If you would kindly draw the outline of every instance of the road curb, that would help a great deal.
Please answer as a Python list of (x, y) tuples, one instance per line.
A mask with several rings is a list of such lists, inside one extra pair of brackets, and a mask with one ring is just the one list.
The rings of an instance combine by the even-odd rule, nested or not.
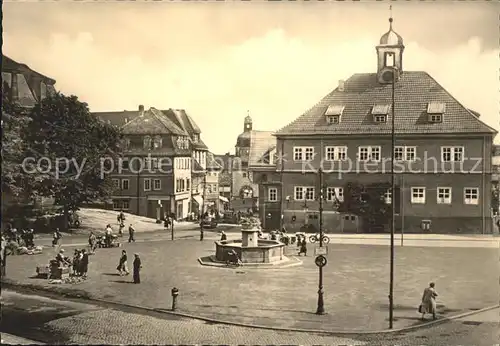
[(415, 325), (394, 329), (373, 330), (369, 331), (341, 330), (322, 330), (265, 326), (262, 325), (229, 321), (165, 309), (153, 308), (130, 304), (113, 302), (108, 300), (92, 297), (87, 294), (79, 294), (70, 290), (66, 292), (58, 292), (45, 287), (28, 284), (20, 284), (7, 279), (1, 281), (3, 288), (20, 289), (25, 289), (33, 291), (43, 292), (75, 299), (83, 299), (91, 302), (93, 301), (113, 306), (133, 308), (134, 309), (167, 314), (175, 316), (199, 320), (212, 323), (250, 328), (257, 329), (288, 332), (308, 333), (337, 336), (362, 335), (387, 334), (402, 333), (416, 330), (426, 328), (454, 320), (492, 310), (500, 307), (500, 304), (498, 304), (477, 310), (469, 311), (456, 315), (443, 317), (439, 319)]

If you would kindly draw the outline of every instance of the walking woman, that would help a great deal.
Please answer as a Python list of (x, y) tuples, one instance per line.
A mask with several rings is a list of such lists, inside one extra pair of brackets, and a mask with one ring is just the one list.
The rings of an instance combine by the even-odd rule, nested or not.
[(140, 283), (140, 270), (142, 269), (142, 265), (141, 260), (138, 253), (134, 254), (135, 258), (133, 264), (133, 282), (136, 284)]
[(425, 313), (426, 314), (432, 314), (434, 321), (436, 318), (436, 298), (438, 295), (436, 291), (435, 290), (435, 283), (431, 282), (428, 287), (424, 290), (422, 298), (422, 302), (420, 307), (419, 312), (422, 313), (422, 320), (424, 320)]
[(300, 247), (298, 255), (304, 254), (304, 256), (307, 256), (307, 244), (306, 239), (304, 236), (300, 244)]
[(127, 255), (126, 250), (122, 250), (122, 252), (117, 269), (119, 271), (119, 275), (122, 276), (124, 272), (126, 274), (124, 275), (129, 275), (129, 273), (127, 265)]

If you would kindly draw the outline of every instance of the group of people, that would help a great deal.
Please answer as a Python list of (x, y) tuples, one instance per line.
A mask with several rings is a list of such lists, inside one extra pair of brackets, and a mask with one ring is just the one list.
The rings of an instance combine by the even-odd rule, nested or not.
[(78, 276), (87, 277), (88, 268), (89, 264), (89, 256), (88, 252), (84, 249), (75, 249), (74, 253), (72, 258), (65, 256), (65, 249), (60, 249), (54, 260), (59, 268), (70, 268), (71, 272), (69, 273), (74, 276)]
[(34, 229), (23, 229), (19, 231), (10, 224), (8, 224), (6, 229), (3, 235), (2, 235), (7, 242), (15, 242), (20, 246), (24, 246), (28, 248), (32, 248), (35, 247), (34, 238)]
[[(128, 264), (127, 266), (128, 260), (128, 258), (126, 250), (122, 250), (122, 251), (117, 268), (116, 268), (119, 273), (120, 276), (127, 275), (129, 275)], [(142, 268), (142, 263), (140, 257), (138, 253), (134, 253), (133, 270), (133, 282), (136, 284), (140, 283), (140, 271)]]
[(87, 276), (89, 261), (89, 255), (85, 249), (75, 249), (72, 263), (73, 275), (86, 277)]

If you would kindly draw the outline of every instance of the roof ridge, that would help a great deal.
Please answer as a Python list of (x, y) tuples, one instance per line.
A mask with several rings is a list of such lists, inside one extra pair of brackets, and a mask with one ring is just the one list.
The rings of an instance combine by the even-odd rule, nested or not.
[(453, 100), (461, 107), (476, 121), (480, 123), (484, 126), (486, 127), (494, 133), (497, 134), (498, 132), (497, 130), (491, 127), (485, 123), (479, 118), (472, 113), (470, 109), (466, 107), (457, 99), (445, 88), (433, 77), (428, 73), (426, 72), (422, 72), (424, 73), (434, 82)]

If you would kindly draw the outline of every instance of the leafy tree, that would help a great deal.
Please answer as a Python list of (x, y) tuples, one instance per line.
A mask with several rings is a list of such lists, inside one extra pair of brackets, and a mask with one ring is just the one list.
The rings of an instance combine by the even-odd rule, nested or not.
[(383, 182), (384, 183), (376, 183), (365, 185), (355, 182), (348, 182), (344, 188), (344, 196), (343, 201), (339, 203), (338, 211), (344, 213), (348, 213), (356, 215), (362, 219), (364, 231), (368, 232), (372, 229), (387, 225), (390, 220), (392, 207), (391, 204), (387, 204), (385, 200), (385, 193), (391, 188), (391, 184)]
[(30, 122), (23, 132), (24, 139), (28, 143), (26, 156), (31, 158), (32, 162), (37, 162), (37, 169), (45, 174), (36, 186), (37, 193), (43, 196), (54, 197), (56, 204), (62, 206), (64, 212), (67, 216), (70, 211), (76, 211), (84, 203), (109, 196), (112, 187), (108, 179), (101, 174), (101, 162), (107, 158), (109, 162), (117, 163), (121, 133), (118, 129), (101, 121), (90, 112), (86, 103), (79, 101), (76, 96), (66, 96), (59, 93), (50, 96), (35, 106), (29, 114)]
[(24, 159), (25, 143), (21, 137), (22, 129), (28, 126), (30, 120), (25, 109), (10, 100), (6, 92), (2, 92), (2, 148), (1, 152), (2, 164), (2, 187), (3, 197), (9, 198), (3, 198), (2, 209), (4, 210), (7, 204), (7, 199), (11, 202), (18, 202), (30, 196), (30, 186), (36, 175), (27, 174), (21, 165)]

